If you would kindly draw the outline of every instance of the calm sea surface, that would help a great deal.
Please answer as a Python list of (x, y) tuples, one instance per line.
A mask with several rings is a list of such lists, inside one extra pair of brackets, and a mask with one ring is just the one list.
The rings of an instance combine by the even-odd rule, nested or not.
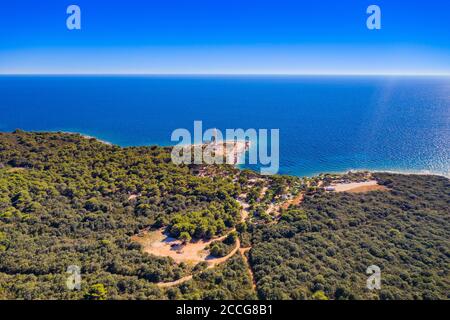
[(202, 120), (204, 128), (280, 129), (280, 174), (311, 175), (323, 172), (338, 172), (353, 169), (364, 169), (435, 173), (450, 176), (450, 78), (372, 77), (198, 77), (191, 76), (111, 77), (1, 76), (0, 81), (0, 131), (11, 131), (17, 128), (38, 131), (66, 131), (83, 133), (123, 146), (132, 146), (156, 144), (170, 145), (171, 132), (178, 127), (193, 130), (193, 120)]

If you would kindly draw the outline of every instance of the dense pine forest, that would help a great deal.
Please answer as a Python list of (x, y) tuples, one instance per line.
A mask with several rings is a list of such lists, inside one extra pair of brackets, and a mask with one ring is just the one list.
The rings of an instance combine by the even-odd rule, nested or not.
[[(390, 192), (371, 192), (364, 194), (336, 193), (323, 193), (306, 198), (295, 216), (287, 215), (279, 225), (259, 228), (253, 232), (254, 247), (251, 252), (251, 260), (258, 283), (260, 297), (267, 299), (305, 299), (317, 292), (324, 293), (323, 297), (333, 299), (450, 299), (449, 263), (450, 259), (450, 181), (444, 177), (376, 174), (377, 179), (389, 187)], [(365, 288), (366, 277), (365, 270), (370, 265), (377, 265), (382, 269), (382, 283), (381, 290), (370, 291)]]
[[(262, 177), (251, 171), (222, 166), (202, 168), (172, 164), (169, 149), (155, 146), (121, 148), (76, 134), (58, 133), (30, 133), (17, 130), (13, 133), (0, 133), (0, 299), (450, 299), (450, 293), (450, 181), (445, 177), (375, 173), (374, 178), (388, 190), (362, 193), (328, 193), (317, 186), (318, 178), (304, 179), (284, 176)], [(148, 254), (132, 237), (147, 230), (155, 230), (163, 227), (168, 234), (185, 242), (193, 240), (224, 238), (210, 246), (212, 256), (223, 257), (230, 253), (237, 243), (248, 250), (239, 251), (223, 263), (209, 269), (203, 262), (195, 265), (175, 262), (172, 258)], [(380, 290), (367, 290), (366, 285), (366, 269), (370, 264), (381, 267), (382, 285)], [(70, 290), (66, 287), (67, 269), (71, 265), (81, 266), (82, 285), (80, 290)], [(269, 208), (304, 191), (303, 202), (279, 207), (279, 214), (273, 213)], [(250, 217), (243, 221), (241, 215), (243, 194), (249, 206)], [(187, 281), (168, 287), (161, 287), (157, 283), (174, 281), (191, 275)], [(326, 175), (319, 178), (326, 183)]]

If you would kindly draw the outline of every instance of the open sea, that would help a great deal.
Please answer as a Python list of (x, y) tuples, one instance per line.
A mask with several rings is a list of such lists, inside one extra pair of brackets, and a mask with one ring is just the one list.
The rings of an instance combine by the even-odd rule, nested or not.
[(280, 174), (308, 176), (323, 172), (339, 172), (356, 169), (382, 170), (421, 173), (433, 173), (450, 176), (450, 77), (388, 77), (226, 76), (0, 76), (0, 131), (7, 132), (18, 128), (30, 131), (58, 131), (79, 132), (122, 146), (171, 145), (171, 134), (174, 129), (183, 128), (193, 131), (193, 121), (203, 120), (203, 128), (233, 129), (235, 128), (280, 129)]

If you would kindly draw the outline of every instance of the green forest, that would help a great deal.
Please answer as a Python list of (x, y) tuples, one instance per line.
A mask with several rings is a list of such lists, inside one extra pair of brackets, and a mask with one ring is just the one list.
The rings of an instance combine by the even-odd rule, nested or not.
[[(172, 164), (169, 148), (155, 146), (122, 148), (76, 134), (60, 133), (31, 133), (18, 130), (12, 133), (0, 133), (0, 299), (362, 299), (450, 299), (449, 265), (450, 251), (450, 181), (445, 177), (375, 173), (375, 178), (390, 190), (355, 194), (321, 192), (313, 180), (284, 176), (262, 177), (253, 172), (224, 165), (204, 168)], [(193, 266), (145, 253), (140, 244), (131, 241), (131, 237), (143, 231), (162, 227), (172, 236), (189, 243), (190, 239), (210, 239), (226, 235), (230, 229), (236, 232), (211, 246), (212, 254), (221, 257), (230, 252), (239, 236), (242, 244), (250, 248), (244, 255), (237, 253), (224, 263), (209, 269), (201, 263)], [(292, 194), (307, 190), (303, 203), (283, 209), (278, 219), (265, 213), (265, 208), (287, 196), (288, 189)], [(382, 269), (382, 289), (370, 291), (366, 287), (366, 267), (375, 264)], [(80, 290), (67, 290), (67, 268), (72, 265), (81, 266), (82, 285)], [(252, 216), (246, 223), (241, 222), (238, 196), (246, 194)], [(194, 278), (182, 284), (166, 288), (159, 287), (156, 283), (176, 280), (191, 274)], [(259, 198), (264, 187), (268, 191)]]
[[(264, 299), (308, 299), (318, 294), (327, 299), (450, 299), (449, 263), (450, 259), (450, 183), (447, 178), (431, 176), (412, 176), (375, 173), (377, 180), (390, 188), (390, 192), (370, 192), (363, 194), (337, 193), (319, 193), (305, 199), (300, 208), (290, 208), (281, 218), (281, 222), (275, 226), (257, 228), (252, 232), (254, 246), (251, 252), (251, 261), (257, 281), (259, 296)], [(366, 289), (366, 267), (376, 265), (382, 269), (382, 290), (370, 291)]]

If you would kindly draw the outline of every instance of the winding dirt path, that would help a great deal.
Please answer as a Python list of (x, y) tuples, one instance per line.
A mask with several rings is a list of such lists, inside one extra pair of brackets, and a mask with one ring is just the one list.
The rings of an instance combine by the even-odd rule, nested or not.
[[(210, 269), (218, 265), (227, 261), (239, 251), (244, 260), (246, 264), (249, 275), (252, 282), (252, 289), (256, 291), (256, 283), (253, 271), (246, 255), (246, 254), (252, 247), (241, 248), (241, 243), (239, 237), (236, 237), (236, 246), (230, 253), (223, 257), (204, 260), (208, 263), (206, 270)], [(304, 195), (302, 192), (292, 199), (288, 200), (282, 204), (269, 206), (269, 211), (271, 212), (275, 210), (278, 211), (276, 218), (279, 218), (279, 208), (287, 209), (291, 204), (298, 205), (303, 201)], [(183, 277), (174, 281), (166, 282), (161, 282), (155, 284), (161, 288), (166, 288), (179, 285), (184, 283), (193, 279), (194, 273)], [(238, 199), (237, 201), (239, 202), (242, 208), (241, 211), (241, 222), (244, 222), (248, 219), (249, 213), (248, 209), (250, 205), (242, 200)], [(230, 232), (236, 231), (234, 227), (228, 234), (213, 240), (216, 241), (220, 241), (226, 238)], [(276, 221), (272, 222), (276, 224)]]
[(246, 255), (246, 254), (251, 248), (252, 247), (248, 247), (246, 248), (240, 248), (239, 251), (243, 258), (247, 266), (247, 268), (250, 278), (252, 282), (252, 288), (255, 292), (256, 288), (256, 283), (253, 271)]
[(304, 198), (304, 194), (305, 193), (301, 192), (299, 194), (292, 199), (289, 200), (282, 204), (281, 207), (283, 209), (288, 209), (290, 205), (300, 205), (302, 202)]
[(157, 283), (157, 286), (161, 288), (165, 288), (174, 286), (179, 285), (192, 279), (193, 277), (192, 273), (191, 275), (186, 276), (174, 281), (168, 282), (161, 282)]
[[(241, 243), (239, 237), (236, 237), (236, 245), (234, 249), (230, 253), (223, 257), (219, 258), (206, 259), (205, 261), (209, 264), (206, 269), (211, 269), (219, 264), (223, 263), (230, 259), (235, 253), (241, 249)], [(193, 278), (193, 274), (181, 278), (174, 281), (166, 282), (160, 282), (155, 284), (161, 288), (165, 288), (175, 286), (181, 284), (190, 280)], [(248, 209), (250, 205), (242, 200), (237, 200), (240, 204), (242, 208), (241, 211), (241, 222), (245, 222), (249, 215)], [(229, 233), (219, 238), (214, 239), (213, 241), (220, 241), (226, 238), (230, 233), (235, 231), (237, 229), (233, 228)], [(245, 260), (248, 262), (245, 256), (243, 254)], [(251, 275), (253, 280), (253, 273), (252, 275)]]
[[(211, 259), (206, 261), (208, 264), (206, 270), (214, 267), (219, 264), (226, 262), (229, 259), (240, 249), (241, 245), (239, 238), (237, 236), (236, 241), (236, 245), (234, 249), (227, 255), (223, 257)], [(193, 278), (193, 274), (186, 276), (171, 282), (161, 282), (157, 283), (157, 286), (162, 288), (174, 286), (181, 284), (190, 280)]]

